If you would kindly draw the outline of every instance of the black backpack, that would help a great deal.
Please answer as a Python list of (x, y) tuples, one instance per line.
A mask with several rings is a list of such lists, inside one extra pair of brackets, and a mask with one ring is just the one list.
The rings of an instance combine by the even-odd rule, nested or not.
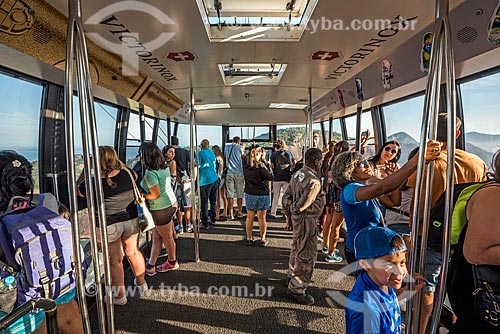
[(290, 174), (293, 165), (292, 162), (291, 158), (288, 152), (284, 150), (280, 151), (276, 158), (278, 175), (283, 176)]
[[(484, 182), (478, 183), (454, 184), (453, 201), (452, 232), (450, 242), (451, 250), (454, 250), (459, 242), (459, 238), (467, 222), (465, 211), (468, 201), (473, 194), (488, 183)], [(439, 198), (431, 210), (429, 223), (428, 246), (433, 249), (441, 253), (444, 234), (443, 230), (445, 209), (446, 197), (444, 192)]]

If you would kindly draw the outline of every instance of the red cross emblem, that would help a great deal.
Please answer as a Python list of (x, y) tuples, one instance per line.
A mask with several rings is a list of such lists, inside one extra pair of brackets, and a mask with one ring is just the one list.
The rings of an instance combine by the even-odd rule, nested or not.
[(320, 50), (311, 54), (310, 58), (311, 60), (330, 61), (334, 59), (339, 58), (341, 55), (339, 51), (326, 51)]
[(195, 61), (197, 58), (195, 54), (193, 52), (189, 51), (185, 51), (181, 52), (169, 52), (166, 57), (167, 58), (176, 61)]

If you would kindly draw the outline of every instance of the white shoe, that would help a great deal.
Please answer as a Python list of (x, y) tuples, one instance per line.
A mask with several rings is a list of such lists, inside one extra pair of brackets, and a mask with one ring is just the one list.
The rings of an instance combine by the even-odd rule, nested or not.
[(137, 285), (136, 279), (134, 279), (134, 285), (136, 286), (140, 296), (144, 295), (149, 289), (147, 282), (141, 285)]
[(445, 334), (449, 333), (449, 330), (448, 329), (444, 327), (440, 327), (439, 330), (439, 334)]
[(114, 297), (113, 298), (113, 304), (115, 305), (122, 306), (126, 304), (127, 304), (127, 298), (124, 294), (124, 296), (120, 298)]

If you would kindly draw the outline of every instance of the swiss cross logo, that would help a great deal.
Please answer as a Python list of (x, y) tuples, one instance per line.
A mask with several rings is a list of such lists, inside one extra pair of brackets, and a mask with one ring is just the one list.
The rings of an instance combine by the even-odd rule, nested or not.
[(165, 57), (174, 61), (194, 61), (198, 58), (197, 57), (193, 52), (189, 51), (184, 51), (180, 52), (169, 52)]
[(339, 51), (328, 51), (320, 50), (311, 54), (310, 58), (311, 60), (330, 61), (334, 59), (339, 58), (341, 55)]

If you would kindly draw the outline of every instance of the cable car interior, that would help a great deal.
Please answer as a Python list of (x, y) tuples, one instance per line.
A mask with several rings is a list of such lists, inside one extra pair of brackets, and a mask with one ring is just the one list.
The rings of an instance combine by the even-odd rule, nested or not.
[[(401, 146), (400, 164), (406, 163), (409, 152), (432, 137), (426, 129), (430, 112), (454, 112), (464, 124), (455, 146), (478, 156), (489, 166), (500, 145), (498, 92), (500, 88), (500, 16), (498, 0), (341, 1), (323, 0), (176, 0), (0, 0), (0, 96), (4, 104), (0, 109), (0, 150), (16, 150), (32, 162), (35, 193), (52, 193), (71, 210), (89, 267), (79, 301), (89, 312), (83, 312), (86, 333), (270, 333), (345, 333), (344, 300), (352, 288), (355, 277), (337, 275), (346, 263), (328, 264), (319, 255), (310, 289), (317, 302), (312, 306), (296, 305), (286, 298), (284, 284), (292, 233), (284, 230), (284, 221), (269, 222), (270, 247), (258, 248), (242, 247), (243, 221), (222, 221), (209, 230), (180, 236), (177, 245), (181, 270), (147, 279), (154, 291), (146, 297), (132, 297), (126, 306), (107, 305), (101, 292), (89, 293), (99, 285), (106, 285), (107, 252), (96, 245), (93, 224), (86, 210), (78, 211), (73, 182), (89, 162), (91, 151), (97, 144), (114, 147), (120, 160), (131, 168), (137, 161), (140, 144), (153, 141), (160, 149), (170, 144), (172, 135), (195, 156), (203, 139), (222, 148), (237, 135), (247, 147), (256, 143), (269, 152), (276, 140), (281, 139), (298, 162), (313, 143), (313, 131), (320, 133), (319, 147), (325, 152), (330, 141), (346, 140), (359, 151), (364, 136), (369, 137), (363, 155), (372, 157), (387, 140), (397, 140)], [(436, 328), (451, 328), (451, 309), (446, 298)], [(141, 249), (148, 255), (151, 239), (146, 232), (140, 235)], [(252, 290), (245, 296), (234, 295), (234, 286)], [(133, 286), (131, 269), (125, 274), (126, 285)], [(344, 299), (330, 296), (329, 291), (339, 291)], [(260, 296), (257, 288), (267, 289)]]

